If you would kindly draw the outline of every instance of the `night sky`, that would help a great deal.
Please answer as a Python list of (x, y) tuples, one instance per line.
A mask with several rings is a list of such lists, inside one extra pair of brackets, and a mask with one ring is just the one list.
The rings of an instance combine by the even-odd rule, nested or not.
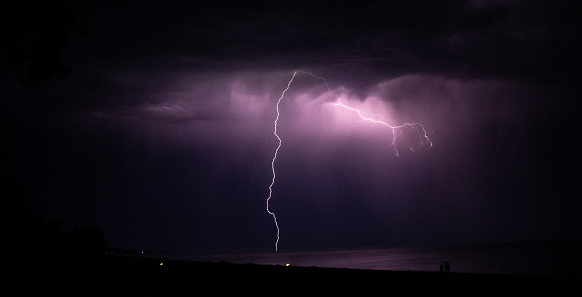
[[(327, 81), (299, 72), (281, 102), (277, 131), (283, 142), (275, 163), (276, 177), (269, 209), (276, 214), (281, 232), (278, 250), (341, 249), (572, 238), (582, 238), (582, 202), (580, 198), (580, 79), (582, 40), (578, 1), (284, 1), (280, 3), (215, 1), (179, 3), (117, 0), (91, 2), (88, 36), (72, 32), (61, 56), (72, 71), (63, 79), (42, 81), (37, 88), (27, 89), (13, 76), (2, 74), (2, 138), (10, 149), (3, 165), (19, 180), (26, 201), (46, 219), (61, 219), (66, 224), (99, 224), (111, 246), (135, 249), (210, 252), (221, 251), (273, 251), (276, 237), (275, 223), (265, 208), (272, 176), (271, 163), (278, 142), (273, 133), (277, 102), (295, 71), (307, 71)], [(410, 122), (422, 123), (433, 145), (408, 148), (417, 140), (409, 133), (398, 134), (396, 147), (391, 146), (392, 131), (386, 127), (359, 120), (354, 113), (331, 105), (337, 101), (375, 115), (394, 126)]]

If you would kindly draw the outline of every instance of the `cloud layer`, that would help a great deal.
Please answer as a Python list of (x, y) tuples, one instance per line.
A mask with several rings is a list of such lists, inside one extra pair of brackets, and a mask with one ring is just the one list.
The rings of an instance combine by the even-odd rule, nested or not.
[[(137, 7), (119, 1), (95, 5), (92, 38), (75, 40), (68, 55), (75, 73), (68, 79), (24, 94), (13, 88), (5, 93), (17, 134), (18, 164), (28, 200), (48, 216), (73, 221), (99, 222), (112, 245), (134, 248), (202, 250), (271, 250), (277, 231), (265, 208), (271, 176), (271, 162), (277, 142), (273, 132), (277, 101), (295, 71), (309, 71), (327, 81), (299, 72), (280, 104), (279, 134), (282, 140), (271, 207), (280, 221), (282, 250), (497, 241), (580, 236), (579, 202), (574, 198), (578, 188), (574, 171), (578, 154), (570, 147), (579, 126), (575, 110), (569, 105), (580, 95), (576, 83), (581, 28), (572, 14), (578, 4), (538, 1), (506, 2), (455, 1), (444, 4), (431, 1), (392, 1), (388, 4), (332, 2), (284, 3), (250, 8), (242, 4), (220, 3), (158, 6), (148, 2)], [(392, 131), (385, 126), (362, 121), (354, 112), (332, 105), (336, 100), (395, 126), (408, 122), (422, 123), (434, 145), (410, 148), (406, 133), (397, 133), (397, 157), (391, 143)]]

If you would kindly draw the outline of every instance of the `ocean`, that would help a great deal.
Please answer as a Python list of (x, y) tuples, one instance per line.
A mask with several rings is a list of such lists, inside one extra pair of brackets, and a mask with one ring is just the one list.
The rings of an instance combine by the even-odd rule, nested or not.
[(547, 241), (471, 244), (438, 246), (402, 247), (396, 248), (323, 251), (240, 253), (209, 254), (189, 253), (181, 253), (151, 254), (151, 257), (161, 257), (174, 260), (193, 261), (227, 262), (239, 264), (286, 265), (309, 267), (313, 266), (318, 267), (382, 270), (403, 271), (438, 271), (441, 263), (450, 262), (450, 272), (498, 274), (544, 274), (579, 273), (582, 266), (582, 240), (557, 240)]

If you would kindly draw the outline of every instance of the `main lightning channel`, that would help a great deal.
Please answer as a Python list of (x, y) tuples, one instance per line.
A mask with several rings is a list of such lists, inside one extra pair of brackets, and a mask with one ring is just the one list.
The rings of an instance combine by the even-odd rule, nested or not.
[(275, 244), (275, 251), (278, 251), (278, 246), (280, 231), (275, 213), (269, 210), (269, 202), (272, 197), (272, 188), (275, 182), (276, 177), (275, 168), (275, 162), (277, 155), (282, 143), (281, 139), (277, 133), (277, 125), (280, 113), (279, 112), (279, 105), (285, 94), (289, 88), (297, 73), (298, 72), (294, 72), (293, 76), (288, 83), (286, 89), (282, 93), (276, 104), (276, 118), (274, 122), (274, 131), (273, 133), (278, 140), (278, 145), (275, 151), (274, 156), (271, 163), (272, 171), (272, 179), (271, 183), (269, 187), (269, 195), (266, 201), (266, 209), (269, 214), (273, 217), (274, 221), (277, 231), (277, 238)]

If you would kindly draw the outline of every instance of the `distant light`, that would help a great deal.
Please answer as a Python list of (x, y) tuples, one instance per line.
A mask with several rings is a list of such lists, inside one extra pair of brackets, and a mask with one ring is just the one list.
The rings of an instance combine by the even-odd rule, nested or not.
[(163, 266), (165, 264), (162, 262), (158, 265)]
[(288, 266), (287, 267), (291, 265), (292, 264), (288, 263), (284, 266)]

